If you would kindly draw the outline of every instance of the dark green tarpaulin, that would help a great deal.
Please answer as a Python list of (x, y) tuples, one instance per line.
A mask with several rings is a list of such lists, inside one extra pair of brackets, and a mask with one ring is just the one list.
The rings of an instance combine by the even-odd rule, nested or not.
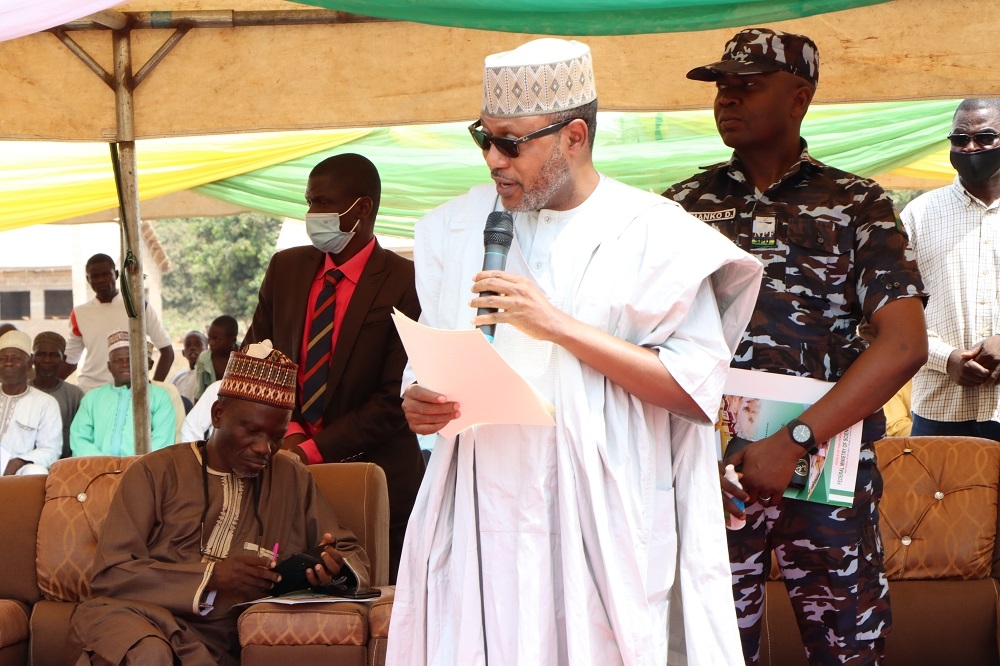
[(695, 31), (753, 24), (757, 25), (878, 4), (888, 0), (548, 0), (536, 0), (297, 0), (305, 4), (369, 16), (445, 26), (508, 32), (582, 36), (638, 34)]

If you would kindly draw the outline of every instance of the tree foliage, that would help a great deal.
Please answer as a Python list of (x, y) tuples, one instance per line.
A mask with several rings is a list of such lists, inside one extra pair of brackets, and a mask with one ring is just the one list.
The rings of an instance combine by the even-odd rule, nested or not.
[(164, 320), (173, 338), (180, 337), (189, 330), (204, 330), (215, 317), (225, 313), (234, 317), (240, 322), (240, 338), (244, 334), (257, 303), (258, 290), (281, 228), (281, 220), (256, 213), (247, 213), (227, 217), (176, 219), (157, 222), (156, 230), (173, 267), (163, 278)]
[(888, 190), (887, 193), (892, 201), (896, 209), (897, 213), (901, 212), (903, 208), (915, 198), (928, 191), (929, 190)]

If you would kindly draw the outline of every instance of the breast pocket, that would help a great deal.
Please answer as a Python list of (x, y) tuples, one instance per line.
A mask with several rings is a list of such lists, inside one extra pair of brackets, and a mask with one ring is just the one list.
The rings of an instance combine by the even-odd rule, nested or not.
[(853, 255), (854, 237), (853, 228), (832, 221), (812, 219), (801, 219), (787, 225), (788, 258), (785, 267), (785, 284), (788, 291), (809, 297), (830, 301), (838, 305), (844, 305), (847, 292), (853, 288), (850, 277)]
[(379, 307), (369, 310), (364, 319), (362, 326), (365, 327), (380, 325), (392, 324), (391, 315), (393, 311), (393, 308), (387, 306), (385, 307)]
[(37, 428), (16, 420), (14, 420), (8, 428), (5, 438), (4, 445), (14, 455), (26, 453), (35, 448), (37, 435)]

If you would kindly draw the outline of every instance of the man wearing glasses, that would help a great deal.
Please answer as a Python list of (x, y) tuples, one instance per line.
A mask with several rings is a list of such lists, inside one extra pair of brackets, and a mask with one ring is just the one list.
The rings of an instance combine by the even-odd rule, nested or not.
[(912, 201), (900, 214), (930, 296), (926, 310), (929, 359), (914, 378), (911, 407), (913, 414), (912, 435), (968, 435), (1000, 440), (1000, 292), (1000, 149), (1000, 99), (967, 99), (959, 104), (953, 119), (950, 159), (958, 175), (951, 185), (927, 193)]
[[(415, 263), (422, 324), (455, 330), (496, 323), (494, 348), (555, 406), (555, 427), (483, 425), (467, 429), (455, 439), (439, 437), (406, 532), (386, 661), (396, 665), (451, 664), (662, 664), (685, 658), (691, 664), (734, 664), (741, 660), (731, 596), (712, 430), (732, 350), (747, 321), (761, 276), (758, 263), (673, 203), (602, 176), (592, 162), (597, 100), (590, 49), (578, 42), (544, 38), (486, 59), (481, 117), (469, 129), (494, 179), (428, 214), (415, 228)], [(461, 412), (461, 402), (416, 384), (410, 371), (404, 375), (404, 410), (411, 428), (419, 434), (434, 434)], [(483, 271), (485, 222), (492, 212), (506, 210), (513, 216), (514, 236), (504, 271)], [(480, 306), (497, 312), (476, 316)]]

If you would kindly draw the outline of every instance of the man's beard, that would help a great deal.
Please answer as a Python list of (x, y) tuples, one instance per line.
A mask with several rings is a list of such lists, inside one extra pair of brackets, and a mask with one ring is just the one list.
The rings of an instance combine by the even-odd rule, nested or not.
[(261, 475), (267, 468), (269, 464), (269, 459), (264, 465), (264, 469), (260, 470), (250, 471), (234, 471), (233, 473), (236, 478), (241, 479), (250, 479), (255, 478)]
[(542, 166), (530, 191), (525, 187), (521, 202), (508, 210), (512, 212), (521, 212), (536, 211), (549, 206), (556, 193), (567, 185), (571, 179), (571, 175), (568, 163), (557, 143), (551, 155)]

